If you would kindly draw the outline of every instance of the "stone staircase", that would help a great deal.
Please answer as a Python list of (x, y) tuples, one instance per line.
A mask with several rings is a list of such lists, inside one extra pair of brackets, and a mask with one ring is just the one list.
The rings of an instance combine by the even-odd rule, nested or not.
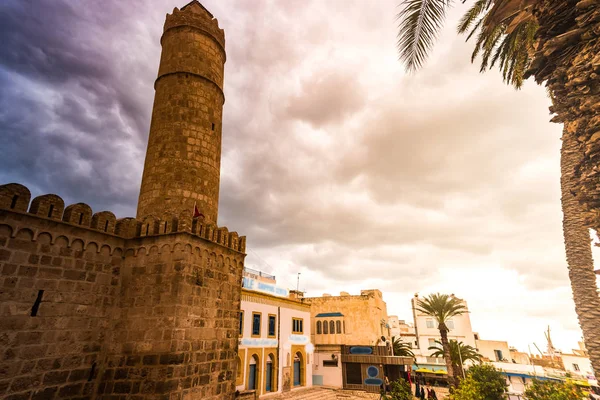
[(355, 391), (348, 391), (337, 389), (324, 387), (318, 386), (320, 387), (314, 387), (296, 390), (282, 394), (264, 396), (260, 398), (263, 400), (338, 400), (353, 400), (378, 399), (379, 395), (363, 392), (359, 393)]

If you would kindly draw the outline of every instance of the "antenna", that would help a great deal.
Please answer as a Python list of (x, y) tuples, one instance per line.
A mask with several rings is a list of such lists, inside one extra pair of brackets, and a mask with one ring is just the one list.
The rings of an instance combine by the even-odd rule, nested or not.
[(299, 288), (299, 284), (300, 274), (302, 273), (298, 272), (297, 277), (297, 285), (296, 292), (298, 292)]

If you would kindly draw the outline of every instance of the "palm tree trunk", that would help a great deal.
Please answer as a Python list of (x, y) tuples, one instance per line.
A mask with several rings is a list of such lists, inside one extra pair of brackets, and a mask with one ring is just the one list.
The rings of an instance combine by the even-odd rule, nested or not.
[(553, 105), (549, 111), (557, 115), (551, 121), (564, 123), (561, 177), (562, 202), (564, 217), (563, 224), (566, 252), (576, 311), (595, 374), (600, 376), (600, 299), (594, 273), (587, 226), (600, 231), (600, 193), (598, 161), (600, 157), (600, 81), (597, 70), (600, 63), (600, 46), (598, 22), (600, 18), (600, 6), (596, 0), (540, 0), (534, 5), (533, 14), (539, 23), (536, 51), (526, 77), (533, 75), (538, 83), (545, 83), (553, 99)]
[(451, 357), (450, 347), (447, 335), (448, 331), (444, 324), (443, 326), (439, 326), (440, 333), (442, 346), (444, 354), (444, 359), (446, 364), (448, 376), (448, 381), (450, 386), (457, 387), (454, 370), (452, 362)]
[(561, 197), (563, 213), (563, 231), (569, 275), (575, 304), (575, 308), (584, 337), (585, 342), (596, 376), (600, 376), (600, 299), (596, 282), (589, 232), (585, 225), (581, 206), (573, 193), (577, 183), (574, 176), (574, 168), (581, 160), (582, 156), (575, 134), (577, 122), (572, 123), (566, 123), (563, 131), (561, 157)]

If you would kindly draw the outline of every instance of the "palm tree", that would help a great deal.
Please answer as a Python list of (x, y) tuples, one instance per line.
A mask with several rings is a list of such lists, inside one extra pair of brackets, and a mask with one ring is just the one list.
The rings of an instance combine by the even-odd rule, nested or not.
[(392, 337), (392, 343), (393, 355), (395, 356), (408, 357), (415, 358), (409, 343), (406, 343), (402, 342), (400, 337)]
[[(598, 23), (600, 19), (600, 3), (596, 0), (471, 0), (472, 5), (459, 23), (458, 32), (465, 33), (471, 29), (467, 40), (477, 33), (472, 61), (481, 53), (481, 72), (497, 64), (502, 71), (505, 82), (520, 88), (524, 80), (531, 76), (540, 84), (545, 84), (552, 102), (553, 122), (564, 123), (561, 156), (561, 197), (563, 212), (563, 230), (567, 262), (576, 311), (593, 368), (600, 372), (600, 299), (593, 266), (588, 227), (600, 232), (600, 169), (597, 165), (600, 158), (600, 90), (598, 83), (598, 65), (600, 61), (600, 45)], [(403, 7), (398, 15), (400, 22), (398, 40), (399, 55), (409, 70), (414, 71), (422, 66), (442, 24), (452, 0), (402, 0)]]
[(448, 340), (448, 329), (446, 322), (453, 317), (461, 315), (468, 311), (462, 300), (451, 295), (436, 293), (428, 296), (423, 299), (417, 299), (417, 303), (416, 310), (424, 314), (432, 317), (437, 321), (440, 334), (444, 357), (446, 364), (448, 375), (448, 380), (451, 385), (456, 386), (455, 376), (455, 372), (452, 364), (450, 348)]
[[(477, 349), (471, 346), (455, 340), (449, 340), (450, 352), (450, 356), (453, 367), (455, 373), (461, 369), (465, 362), (470, 360), (473, 361), (481, 362), (482, 356), (477, 351)], [(444, 355), (443, 347), (441, 341), (435, 340), (436, 346), (431, 346), (427, 349), (435, 351), (429, 356), (434, 357), (443, 357)]]

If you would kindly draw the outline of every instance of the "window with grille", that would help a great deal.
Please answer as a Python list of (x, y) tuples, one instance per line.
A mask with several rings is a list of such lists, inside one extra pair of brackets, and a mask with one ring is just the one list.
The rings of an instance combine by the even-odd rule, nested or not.
[(303, 319), (295, 318), (293, 318), (292, 323), (292, 332), (295, 333), (303, 333)]
[(253, 313), (252, 331), (252, 335), (255, 336), (260, 336), (261, 315), (260, 313), (259, 313)]

